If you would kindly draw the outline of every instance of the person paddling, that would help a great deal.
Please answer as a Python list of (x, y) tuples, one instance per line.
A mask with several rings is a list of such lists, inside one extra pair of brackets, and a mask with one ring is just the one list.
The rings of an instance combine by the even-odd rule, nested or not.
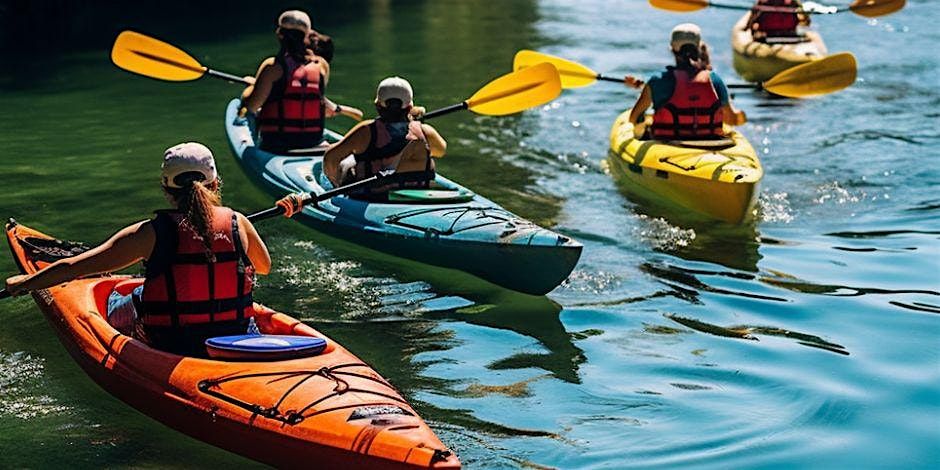
[[(707, 48), (702, 41), (700, 28), (696, 24), (687, 23), (676, 26), (671, 33), (671, 49), (675, 58), (675, 66), (669, 66), (660, 75), (651, 77), (645, 85), (630, 114), (630, 121), (636, 124), (634, 131), (638, 137), (648, 134), (648, 138), (660, 140), (689, 140), (718, 139), (723, 137), (723, 124), (740, 125), (746, 123), (746, 115), (732, 106), (727, 88), (719, 76), (710, 70), (707, 54)], [(651, 105), (655, 110), (650, 128), (646, 130), (646, 111)], [(629, 78), (625, 81), (628, 86), (636, 85)]]
[[(309, 36), (309, 41), (312, 47), (311, 52), (315, 55), (322, 58), (328, 63), (332, 63), (334, 54), (335, 47), (331, 37), (311, 29)], [(325, 106), (328, 116), (339, 114), (349, 117), (357, 121), (361, 121), (364, 115), (363, 111), (357, 108), (347, 105), (342, 105), (334, 103), (328, 98), (324, 96)]]
[(433, 157), (443, 156), (446, 150), (446, 142), (434, 128), (417, 120), (423, 112), (423, 108), (413, 106), (413, 89), (408, 81), (399, 77), (390, 77), (381, 81), (377, 88), (375, 104), (378, 115), (376, 119), (361, 122), (348, 132), (343, 138), (328, 149), (324, 157), (324, 172), (335, 186), (362, 180), (385, 170), (395, 170), (394, 176), (386, 178), (392, 183), (359, 196), (379, 200), (387, 197), (387, 190), (399, 188), (427, 188), (435, 177)]
[(804, 12), (800, 0), (757, 0), (752, 10), (745, 29), (750, 29), (753, 39), (760, 41), (771, 41), (776, 38), (801, 38), (797, 27), (810, 25), (810, 17)]
[(266, 59), (262, 62), (255, 77), (244, 77), (253, 83), (242, 93), (242, 104), (245, 111), (257, 115), (258, 128), (260, 136), (260, 147), (264, 150), (275, 153), (285, 153), (291, 149), (310, 148), (317, 146), (322, 140), (324, 128), (324, 118), (334, 113), (336, 107), (326, 109), (324, 97), (330, 69), (328, 62), (312, 52), (310, 38), (312, 27), (309, 15), (299, 10), (288, 10), (279, 16), (276, 32), (280, 45), (277, 55)]
[(191, 142), (177, 145), (166, 150), (162, 167), (162, 189), (172, 209), (157, 211), (154, 218), (125, 227), (99, 246), (73, 257), (60, 260), (33, 274), (12, 276), (6, 280), (6, 289), (12, 296), (50, 287), (88, 275), (118, 271), (143, 260), (146, 274), (144, 284), (131, 293), (112, 292), (108, 308), (108, 322), (118, 330), (136, 336), (158, 349), (189, 356), (206, 356), (204, 341), (211, 337), (246, 333), (247, 319), (253, 315), (252, 291), (254, 274), (269, 274), (271, 260), (266, 246), (246, 216), (221, 205), (220, 192), (221, 183), (211, 151), (202, 144)]

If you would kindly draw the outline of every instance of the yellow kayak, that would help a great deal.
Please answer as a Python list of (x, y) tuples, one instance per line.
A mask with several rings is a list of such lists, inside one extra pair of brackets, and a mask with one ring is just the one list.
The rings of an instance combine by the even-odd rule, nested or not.
[(778, 73), (795, 66), (825, 57), (827, 53), (826, 47), (820, 35), (813, 31), (809, 31), (801, 38), (771, 38), (781, 42), (771, 44), (755, 41), (752, 36), (750, 31), (745, 29), (750, 13), (746, 13), (734, 26), (731, 36), (731, 40), (733, 52), (733, 65), (738, 74), (745, 80), (752, 82), (765, 82)]
[(629, 123), (629, 109), (618, 117), (610, 131), (610, 171), (624, 181), (628, 190), (640, 197), (675, 206), (734, 224), (742, 223), (750, 219), (753, 215), (759, 183), (763, 176), (763, 171), (756, 152), (744, 136), (731, 128), (725, 128), (729, 139), (718, 141), (670, 141), (640, 140), (634, 137), (634, 125)]

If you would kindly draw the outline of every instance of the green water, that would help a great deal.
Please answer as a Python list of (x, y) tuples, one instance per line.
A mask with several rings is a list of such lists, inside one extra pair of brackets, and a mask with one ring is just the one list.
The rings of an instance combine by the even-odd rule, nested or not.
[[(622, 87), (604, 84), (565, 93), (555, 104), (509, 118), (451, 115), (433, 123), (450, 143), (438, 171), (521, 215), (584, 242), (584, 256), (569, 281), (544, 298), (514, 294), (460, 273), (416, 264), (327, 238), (284, 219), (258, 225), (277, 263), (256, 294), (260, 301), (304, 319), (340, 342), (396, 385), (468, 468), (514, 468), (532, 464), (564, 468), (678, 467), (935, 467), (940, 465), (940, 237), (937, 152), (938, 59), (927, 46), (940, 40), (932, 25), (939, 19), (932, 2), (911, 0), (904, 12), (874, 22), (843, 14), (815, 21), (832, 51), (851, 50), (859, 56), (860, 81), (850, 90), (822, 99), (786, 104), (758, 94), (738, 93), (737, 102), (752, 118), (742, 131), (759, 151), (766, 171), (761, 194), (761, 217), (753, 226), (733, 228), (659, 212), (629, 198), (603, 170), (609, 126), (634, 96)], [(225, 203), (248, 213), (273, 202), (244, 176), (228, 152), (222, 125), (224, 106), (241, 88), (214, 79), (175, 85), (131, 75), (110, 65), (107, 46), (56, 55), (54, 65), (33, 59), (1, 70), (2, 214), (62, 238), (96, 242), (163, 205), (157, 172), (164, 148), (195, 139), (214, 149), (223, 178)], [(665, 64), (665, 32), (680, 20), (703, 24), (719, 74), (734, 82), (727, 35), (737, 15), (719, 10), (680, 16), (653, 10), (642, 1), (477, 1), (315, 2), (314, 26), (335, 37), (337, 49), (328, 95), (335, 101), (369, 110), (376, 82), (388, 75), (403, 75), (413, 83), (418, 104), (434, 108), (461, 101), (493, 77), (508, 72), (514, 52), (527, 47), (575, 59), (605, 73), (651, 74)], [(251, 466), (252, 462), (180, 435), (105, 394), (73, 363), (30, 298), (3, 301), (0, 349), (0, 467), (166, 467)], [(270, 25), (280, 8), (256, 5), (245, 14), (221, 12), (207, 33), (183, 9), (154, 18), (110, 13), (115, 25), (134, 26), (185, 48), (203, 62), (222, 71), (248, 75), (276, 47)], [(353, 123), (339, 117), (330, 126), (344, 130)], [(2, 256), (2, 272), (15, 272), (11, 259)], [(745, 328), (757, 341), (733, 334)]]

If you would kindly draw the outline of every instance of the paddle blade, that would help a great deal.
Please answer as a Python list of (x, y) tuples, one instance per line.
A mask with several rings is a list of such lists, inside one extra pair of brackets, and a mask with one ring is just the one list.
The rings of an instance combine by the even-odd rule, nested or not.
[(560, 76), (555, 66), (549, 63), (543, 63), (504, 75), (490, 82), (478, 91), (466, 101), (468, 109), (478, 114), (498, 116), (512, 114), (547, 103), (557, 97), (561, 92), (561, 81)]
[(111, 52), (111, 60), (117, 66), (128, 71), (156, 79), (171, 81), (188, 81), (200, 78), (205, 74), (206, 68), (188, 54), (175, 46), (134, 31), (123, 31), (118, 35)]
[(858, 15), (868, 17), (876, 17), (891, 14), (903, 8), (906, 4), (906, 0), (855, 0), (848, 8)]
[(846, 88), (855, 82), (857, 73), (857, 65), (855, 57), (850, 53), (840, 53), (818, 60), (809, 62), (783, 71), (762, 84), (764, 89), (775, 94), (795, 98), (800, 98), (831, 93)]
[(561, 85), (563, 89), (577, 88), (590, 85), (596, 82), (598, 74), (594, 71), (578, 63), (555, 56), (530, 50), (521, 50), (514, 56), (513, 66), (513, 70), (516, 71), (542, 63), (549, 63), (555, 66), (561, 78)]
[(656, 8), (677, 12), (690, 12), (699, 10), (708, 7), (710, 3), (708, 0), (649, 0), (650, 5)]

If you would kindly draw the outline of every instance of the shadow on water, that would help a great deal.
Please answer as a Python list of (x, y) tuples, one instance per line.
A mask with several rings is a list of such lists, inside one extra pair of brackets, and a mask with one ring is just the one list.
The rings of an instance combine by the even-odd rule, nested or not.
[(759, 335), (782, 337), (792, 339), (802, 345), (821, 349), (843, 355), (850, 355), (844, 346), (827, 341), (818, 336), (789, 330), (777, 327), (766, 326), (734, 325), (725, 327), (704, 322), (696, 319), (670, 314), (663, 315), (677, 323), (697, 331), (721, 337), (759, 341)]
[[(450, 359), (421, 360), (417, 356), (434, 351), (446, 351), (458, 345), (453, 332), (437, 320), (451, 316), (459, 317), (467, 314), (441, 314), (427, 315), (435, 319), (417, 318), (404, 321), (342, 322), (332, 323), (320, 321), (310, 323), (320, 329), (371, 365), (384, 377), (394, 377), (393, 384), (406, 395), (422, 417), (439, 428), (443, 427), (459, 434), (470, 432), (511, 437), (520, 436), (555, 437), (554, 433), (536, 430), (516, 428), (476, 418), (471, 410), (453, 409), (443, 409), (415, 396), (422, 392), (446, 396), (481, 396), (493, 393), (500, 393), (511, 396), (525, 396), (528, 383), (539, 378), (508, 386), (490, 387), (474, 384), (467, 386), (462, 381), (428, 376), (423, 372), (430, 366)], [(498, 309), (493, 315), (504, 314), (507, 319), (514, 313)]]
[(546, 297), (537, 297), (507, 293), (506, 295), (491, 299), (495, 303), (462, 308), (452, 311), (425, 315), (431, 318), (456, 320), (476, 325), (511, 331), (533, 338), (548, 350), (548, 353), (521, 352), (489, 364), (487, 368), (496, 370), (507, 369), (521, 369), (533, 367), (545, 370), (558, 379), (572, 383), (580, 383), (578, 368), (587, 360), (583, 352), (572, 341), (594, 334), (592, 331), (569, 333), (559, 319), (561, 306)]

